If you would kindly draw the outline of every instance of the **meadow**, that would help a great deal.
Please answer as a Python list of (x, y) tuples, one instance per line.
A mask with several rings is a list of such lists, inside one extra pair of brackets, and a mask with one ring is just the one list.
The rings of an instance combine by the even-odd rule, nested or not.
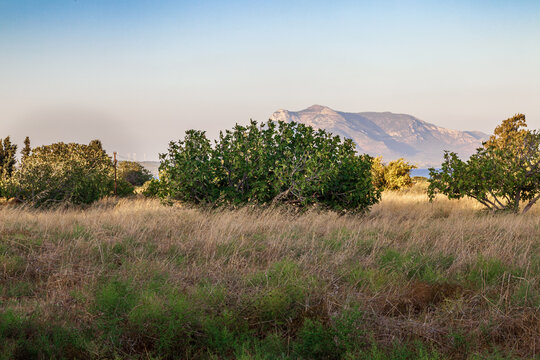
[(0, 359), (122, 359), (503, 359), (540, 358), (540, 205), (523, 215), (486, 212), (472, 200), (448, 200), (439, 196), (431, 204), (420, 184), (407, 191), (383, 193), (382, 201), (364, 215), (345, 215), (314, 209), (304, 213), (280, 208), (199, 209), (177, 204), (168, 207), (151, 198), (104, 199), (85, 209), (38, 210), (18, 205), (0, 205)]

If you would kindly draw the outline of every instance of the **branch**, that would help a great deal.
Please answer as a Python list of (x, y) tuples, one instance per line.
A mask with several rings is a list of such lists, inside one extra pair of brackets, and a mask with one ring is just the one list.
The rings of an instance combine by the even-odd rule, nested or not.
[(526, 213), (540, 198), (540, 192), (536, 197), (531, 200), (525, 207), (522, 212), (522, 214)]

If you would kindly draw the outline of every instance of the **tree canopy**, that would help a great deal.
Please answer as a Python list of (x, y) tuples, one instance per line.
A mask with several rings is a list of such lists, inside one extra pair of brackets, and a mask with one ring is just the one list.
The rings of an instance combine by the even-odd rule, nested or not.
[(461, 160), (455, 153), (445, 152), (444, 161), (440, 170), (430, 169), (430, 183), (428, 191), (431, 200), (438, 191), (452, 199), (456, 199), (467, 196), (475, 199), (491, 210), (507, 210), (518, 212), (522, 202), (526, 202), (522, 213), (526, 212), (540, 199), (540, 132), (536, 130), (526, 130), (525, 115), (519, 114), (504, 121), (495, 129), (494, 133), (468, 161)]
[(94, 146), (72, 143), (55, 143), (55, 144), (37, 147), (26, 157), (24, 165), (14, 172), (12, 177), (4, 182), (4, 192), (7, 197), (16, 198), (22, 201), (29, 202), (37, 206), (46, 206), (66, 202), (77, 204), (88, 204), (112, 193), (113, 187), (113, 166), (110, 158), (103, 149)]
[(259, 124), (253, 120), (248, 126), (237, 125), (232, 129), (221, 133), (213, 145), (203, 131), (189, 130), (183, 140), (170, 142), (168, 153), (161, 155), (159, 195), (193, 203), (214, 205), (255, 203), (262, 204), (288, 203), (301, 207), (316, 204), (332, 209), (356, 211), (365, 210), (379, 200), (379, 191), (372, 185), (371, 170), (371, 156), (356, 154), (354, 143), (349, 139), (344, 140), (323, 130), (316, 130), (300, 123), (270, 122)]
[(405, 159), (401, 158), (391, 161), (387, 164), (383, 164), (382, 157), (376, 157), (373, 162), (372, 169), (372, 175), (374, 180), (374, 184), (378, 189), (385, 190), (398, 190), (412, 186), (412, 179), (410, 175), (411, 170), (417, 168), (415, 165), (408, 163)]

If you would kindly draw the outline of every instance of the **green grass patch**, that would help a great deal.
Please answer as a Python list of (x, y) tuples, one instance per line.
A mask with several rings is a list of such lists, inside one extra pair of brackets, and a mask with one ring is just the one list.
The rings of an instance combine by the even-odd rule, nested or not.
[(430, 283), (434, 283), (447, 281), (448, 278), (445, 272), (454, 262), (454, 257), (450, 255), (439, 254), (433, 255), (423, 254), (419, 252), (412, 252), (404, 253), (391, 249), (387, 249), (378, 258), (378, 268), (389, 273), (396, 273), (403, 274), (409, 279), (414, 279)]
[(66, 359), (89, 358), (90, 355), (87, 351), (87, 341), (81, 332), (75, 329), (65, 327), (54, 324), (42, 322), (37, 317), (25, 317), (9, 310), (0, 313), (0, 360), (23, 359)]

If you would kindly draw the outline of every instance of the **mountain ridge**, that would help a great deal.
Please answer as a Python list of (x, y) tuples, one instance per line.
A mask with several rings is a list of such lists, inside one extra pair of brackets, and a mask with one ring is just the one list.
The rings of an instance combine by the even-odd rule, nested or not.
[(444, 128), (409, 115), (389, 112), (361, 112), (357, 113), (338, 111), (322, 105), (313, 105), (303, 110), (295, 111), (280, 109), (273, 113), (270, 119), (275, 121), (300, 122), (318, 129), (324, 129), (341, 136), (353, 139), (359, 151), (374, 156), (383, 156), (385, 161), (393, 160), (402, 157), (422, 167), (437, 166), (442, 162), (444, 150), (456, 151), (461, 157), (469, 157), (490, 135), (477, 131), (463, 131)]

